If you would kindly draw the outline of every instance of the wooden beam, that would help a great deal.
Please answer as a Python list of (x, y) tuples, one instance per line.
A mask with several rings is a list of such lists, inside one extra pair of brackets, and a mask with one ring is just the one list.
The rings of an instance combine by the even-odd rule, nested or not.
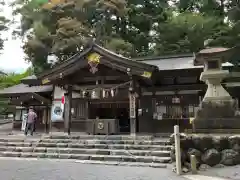
[[(207, 86), (206, 84), (187, 84), (185, 85), (171, 85), (159, 87), (160, 86), (155, 87), (155, 91), (175, 91), (177, 92), (181, 90), (204, 90), (208, 87)], [(143, 92), (150, 91), (151, 91), (151, 88), (142, 88), (143, 90)]]

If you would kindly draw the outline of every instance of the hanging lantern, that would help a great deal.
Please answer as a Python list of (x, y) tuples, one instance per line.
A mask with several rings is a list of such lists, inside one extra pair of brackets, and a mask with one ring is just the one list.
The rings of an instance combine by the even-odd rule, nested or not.
[(105, 98), (106, 96), (106, 92), (103, 88), (102, 90), (102, 97)]
[(91, 96), (92, 99), (99, 99), (100, 97), (100, 93), (98, 89), (96, 89), (92, 91)]
[(111, 96), (114, 97), (114, 91), (115, 90), (111, 89)]

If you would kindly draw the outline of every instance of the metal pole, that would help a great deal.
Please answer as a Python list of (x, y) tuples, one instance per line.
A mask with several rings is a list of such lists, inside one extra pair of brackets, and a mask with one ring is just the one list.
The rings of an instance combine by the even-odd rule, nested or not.
[(176, 169), (177, 175), (181, 175), (182, 174), (181, 163), (181, 155), (180, 144), (180, 140), (179, 127), (180, 126), (176, 125), (174, 127), (175, 146), (175, 150), (176, 162)]

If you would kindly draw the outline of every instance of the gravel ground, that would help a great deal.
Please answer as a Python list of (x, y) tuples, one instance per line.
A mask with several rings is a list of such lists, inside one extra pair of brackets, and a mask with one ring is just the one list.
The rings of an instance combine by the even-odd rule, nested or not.
[(167, 180), (185, 180), (181, 177), (178, 177), (168, 169), (161, 168), (161, 169), (154, 168), (138, 167), (111, 166), (98, 165), (84, 164), (67, 161), (40, 160), (20, 160), (4, 159), (0, 159), (0, 179), (7, 180), (160, 180), (158, 179)]

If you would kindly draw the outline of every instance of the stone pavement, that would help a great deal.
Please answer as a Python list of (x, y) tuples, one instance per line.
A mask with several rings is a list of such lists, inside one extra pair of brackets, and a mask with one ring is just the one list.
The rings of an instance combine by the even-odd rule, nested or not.
[(169, 169), (164, 169), (141, 167), (133, 167), (115, 166), (93, 165), (87, 164), (75, 163), (71, 161), (61, 160), (37, 160), (29, 159), (31, 160), (23, 159), (16, 160), (12, 159), (4, 159), (0, 158), (0, 169), (1, 179), (6, 180), (161, 180), (186, 180), (185, 178), (179, 177), (175, 174)]
[(197, 175), (185, 175), (182, 177), (184, 177), (190, 180), (227, 180), (229, 179), (216, 177), (211, 176)]
[(223, 178), (234, 180), (240, 180), (240, 165), (236, 166), (220, 168), (211, 168), (206, 171), (200, 172), (199, 174), (211, 176)]

